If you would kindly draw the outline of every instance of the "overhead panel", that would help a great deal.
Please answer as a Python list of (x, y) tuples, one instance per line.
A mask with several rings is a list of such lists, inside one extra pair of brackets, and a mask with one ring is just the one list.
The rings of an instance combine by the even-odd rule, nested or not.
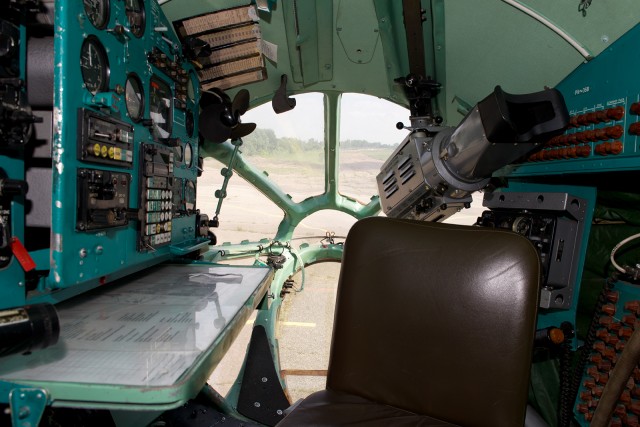
[(284, 10), (288, 50), (291, 64), (291, 70), (293, 82), (302, 83), (306, 86), (322, 81), (330, 81), (333, 77), (333, 7), (331, 2), (289, 0), (282, 2)]
[(375, 10), (370, 7), (370, 1), (366, 0), (340, 0), (338, 5), (336, 27), (336, 32), (343, 48), (348, 58), (352, 61), (358, 63), (368, 63), (372, 58), (377, 44), (379, 40), (379, 31), (376, 19)]
[(594, 0), (589, 2), (588, 8), (584, 9), (584, 13), (578, 8), (584, 1), (574, 0), (558, 2), (551, 2), (547, 0), (520, 0), (518, 1), (540, 15), (547, 18), (586, 48), (594, 56), (598, 55), (640, 21), (640, 10), (637, 0)]

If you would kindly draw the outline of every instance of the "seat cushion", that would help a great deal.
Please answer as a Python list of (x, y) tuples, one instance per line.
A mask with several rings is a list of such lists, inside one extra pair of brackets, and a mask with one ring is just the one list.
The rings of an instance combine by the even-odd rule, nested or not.
[(329, 390), (323, 390), (312, 394), (300, 403), (293, 412), (287, 415), (276, 427), (304, 427), (339, 426), (377, 427), (395, 426), (402, 427), (450, 427), (455, 425), (431, 417), (414, 414), (414, 413), (383, 404), (379, 404), (355, 395)]

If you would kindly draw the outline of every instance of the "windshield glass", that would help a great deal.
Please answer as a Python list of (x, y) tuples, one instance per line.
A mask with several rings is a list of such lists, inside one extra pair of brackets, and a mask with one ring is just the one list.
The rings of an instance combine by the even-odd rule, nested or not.
[(270, 103), (263, 104), (247, 112), (243, 117), (243, 122), (252, 122), (257, 124), (257, 130), (243, 139), (244, 144), (241, 150), (246, 161), (268, 174), (269, 178), (279, 186), (283, 191), (291, 196), (294, 202), (299, 202), (310, 196), (324, 193), (324, 130), (323, 97), (322, 93), (308, 93), (295, 96), (296, 106), (293, 110), (280, 114), (275, 113)]
[(409, 110), (385, 100), (372, 96), (353, 93), (346, 93), (341, 97), (340, 122), (340, 149), (339, 190), (341, 194), (354, 198), (364, 204), (369, 203), (371, 197), (378, 194), (376, 179), (382, 165), (390, 156), (393, 151), (408, 133), (404, 130), (400, 131), (396, 128), (396, 123), (400, 121), (408, 122)]

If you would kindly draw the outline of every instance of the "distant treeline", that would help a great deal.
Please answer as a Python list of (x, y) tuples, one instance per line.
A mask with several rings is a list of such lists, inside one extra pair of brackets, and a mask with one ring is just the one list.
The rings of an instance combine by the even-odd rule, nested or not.
[[(256, 155), (265, 156), (283, 154), (292, 154), (319, 151), (323, 149), (324, 143), (315, 139), (303, 140), (288, 137), (280, 138), (276, 137), (275, 132), (270, 129), (262, 129), (258, 128), (249, 135), (243, 138), (243, 144), (241, 150), (245, 155)], [(341, 149), (389, 149), (390, 145), (377, 142), (371, 142), (363, 140), (345, 140), (340, 143)]]

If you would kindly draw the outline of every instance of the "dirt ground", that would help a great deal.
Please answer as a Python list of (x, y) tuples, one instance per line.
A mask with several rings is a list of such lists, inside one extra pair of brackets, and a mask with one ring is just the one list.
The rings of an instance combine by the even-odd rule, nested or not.
[[(283, 212), (250, 184), (235, 174), (231, 179), (227, 190), (228, 196), (223, 202), (220, 217), (220, 228), (215, 230), (219, 242), (238, 242), (244, 240), (252, 241), (273, 236), (283, 216)], [(352, 197), (366, 205), (377, 191), (376, 178), (383, 161), (364, 152), (346, 150), (341, 153), (339, 180), (339, 189), (342, 194)], [(296, 201), (301, 201), (312, 195), (321, 194), (324, 190), (324, 168), (309, 169), (300, 163), (261, 158), (257, 164), (269, 173), (269, 177)], [(294, 237), (305, 235), (323, 235), (329, 230), (339, 235), (344, 235), (355, 221), (351, 216), (337, 212), (321, 211), (307, 218), (300, 226)], [(212, 219), (218, 201), (213, 194), (223, 185), (220, 170), (224, 166), (213, 159), (205, 159), (203, 176), (198, 180), (198, 208)], [(474, 203), (471, 207), (450, 218), (446, 222), (465, 224), (473, 224), (482, 211), (481, 202), (482, 194), (474, 196)], [(375, 156), (380, 157), (380, 153), (375, 150)], [(304, 173), (297, 172), (304, 169)]]

